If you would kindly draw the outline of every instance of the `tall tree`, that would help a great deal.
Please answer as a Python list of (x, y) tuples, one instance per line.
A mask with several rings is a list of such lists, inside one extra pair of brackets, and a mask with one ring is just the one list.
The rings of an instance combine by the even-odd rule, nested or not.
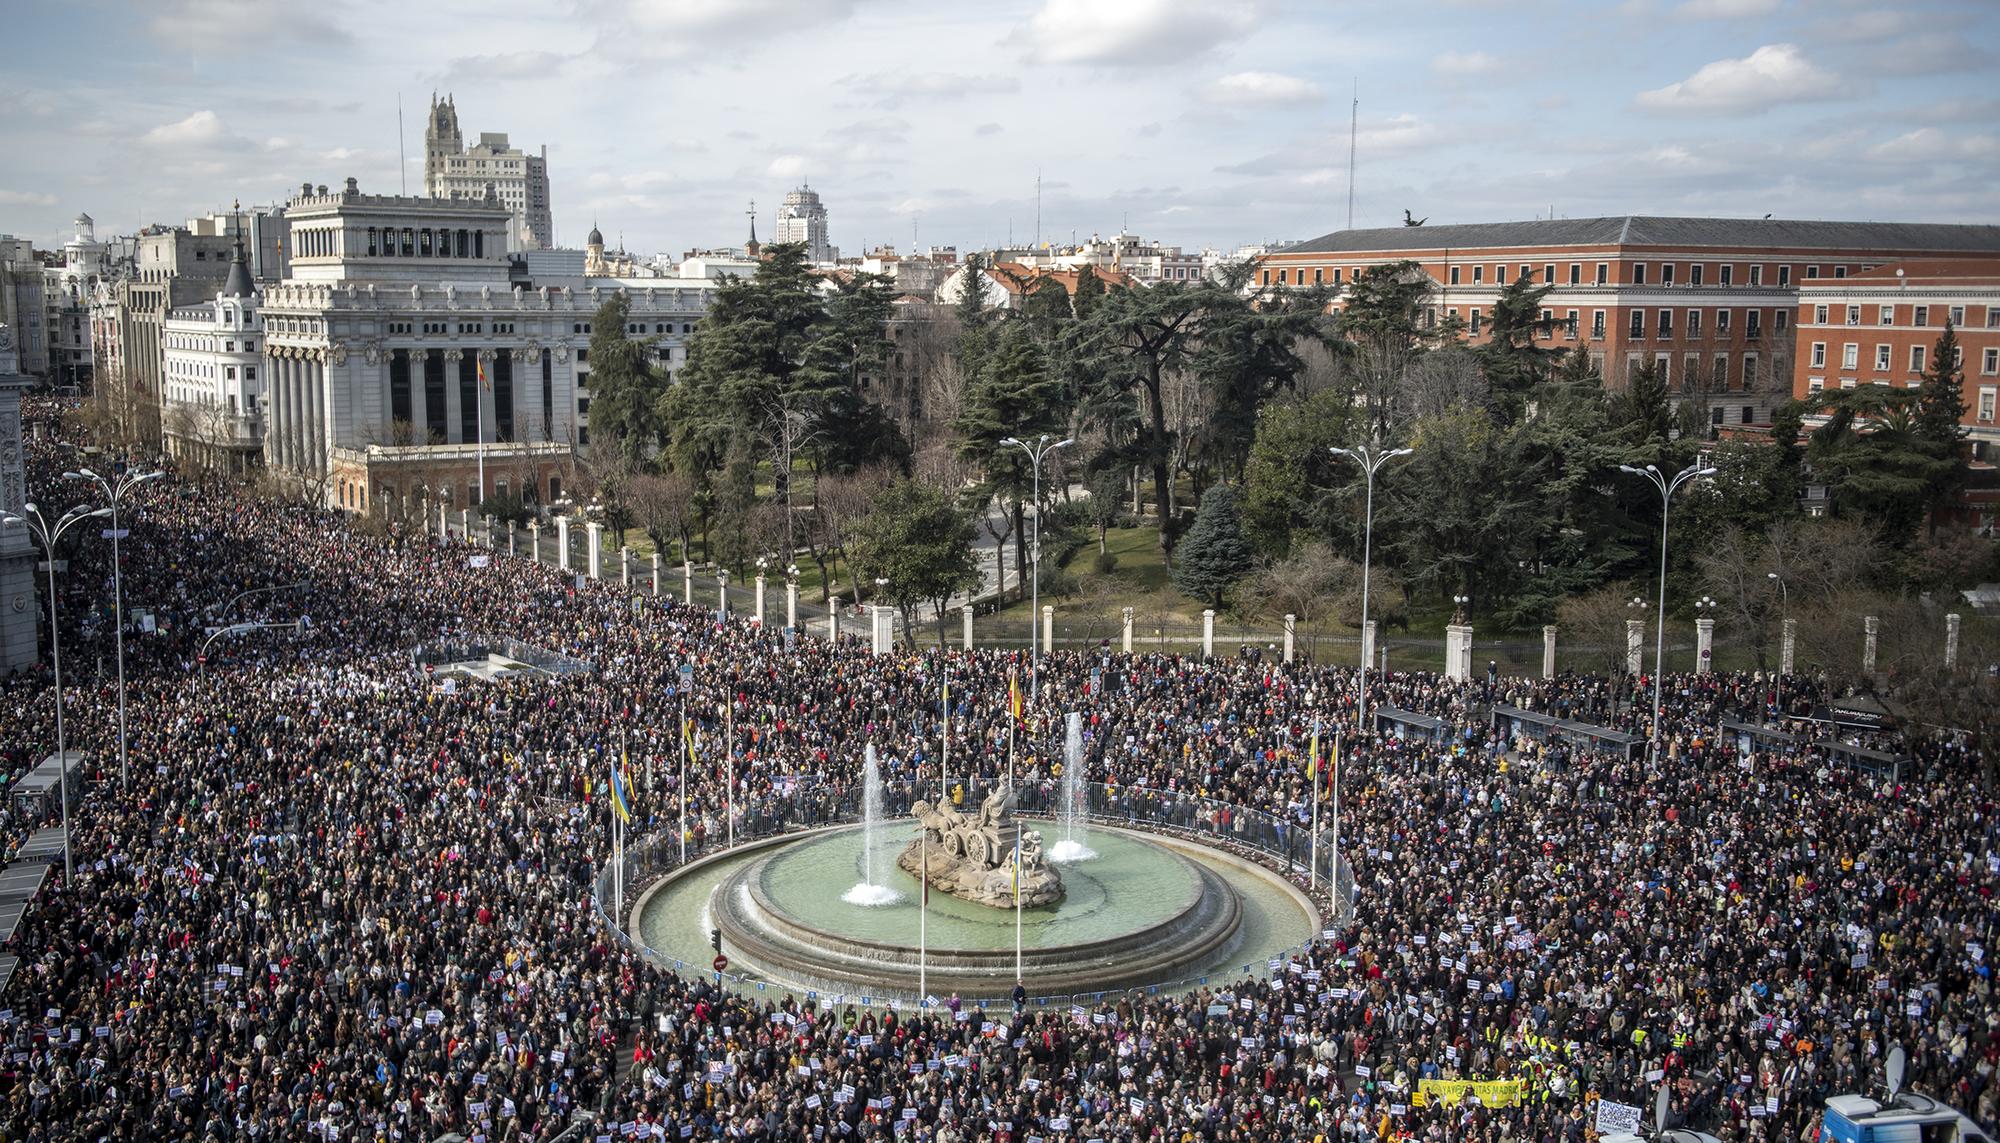
[(1911, 542), (1940, 481), (1948, 480), (1957, 458), (1942, 456), (1935, 442), (1922, 436), (1916, 429), (1917, 391), (1873, 384), (1823, 393), (1818, 404), (1829, 416), (1814, 433), (1808, 452), (1816, 473), (1824, 477), (1833, 492), (1835, 513), (1863, 515), (1874, 523), (1885, 541), (1901, 549)]
[(1108, 291), (1089, 321), (1092, 344), (1103, 370), (1103, 383), (1116, 390), (1138, 393), (1143, 407), (1140, 441), (1143, 462), (1151, 471), (1154, 495), (1159, 510), (1159, 545), (1171, 565), (1175, 533), (1171, 480), (1172, 440), (1167, 424), (1164, 386), (1169, 371), (1187, 368), (1198, 345), (1202, 321), (1213, 300), (1214, 286), (1167, 283), (1147, 289), (1120, 288)]
[(589, 349), (591, 402), (590, 425), (597, 438), (596, 447), (618, 450), (628, 468), (637, 468), (660, 442), (662, 425), (659, 416), (661, 398), (668, 388), (666, 377), (652, 364), (650, 349), (653, 339), (628, 336), (629, 300), (621, 289), (600, 305), (594, 315)]
[(1209, 489), (1202, 499), (1196, 519), (1182, 546), (1181, 557), (1172, 574), (1173, 583), (1183, 594), (1202, 600), (1219, 609), (1223, 606), (1227, 592), (1251, 570), (1255, 560), (1243, 535), (1234, 490), (1226, 485), (1217, 485)]
[(1363, 398), (1373, 413), (1372, 436), (1385, 439), (1391, 435), (1391, 410), (1404, 373), (1422, 350), (1423, 315), (1436, 283), (1418, 263), (1408, 260), (1371, 268), (1357, 275), (1350, 284), (1340, 315), (1340, 332), (1354, 346), (1354, 363), (1359, 375)]
[(943, 646), (943, 613), (950, 596), (976, 586), (978, 577), (971, 550), (975, 530), (971, 519), (947, 492), (905, 477), (879, 494), (871, 511), (854, 526), (851, 558), (859, 579), (886, 579), (882, 594), (900, 610), (907, 632), (914, 633), (914, 610), (918, 603), (930, 603), (937, 621), (939, 645)]
[(1929, 364), (1918, 392), (1913, 429), (1915, 435), (1927, 443), (1941, 461), (1929, 487), (1930, 531), (1935, 534), (1941, 510), (1952, 502), (1970, 481), (1969, 461), (1960, 448), (1967, 431), (1963, 424), (1966, 411), (1959, 360), (1959, 347), (1954, 326), (1948, 319), (1931, 353)]
[(1305, 340), (1325, 340), (1326, 295), (1319, 289), (1285, 292), (1267, 290), (1245, 296), (1253, 277), (1248, 263), (1225, 267), (1216, 289), (1206, 290), (1207, 305), (1194, 367), (1212, 397), (1207, 429), (1209, 450), (1228, 479), (1241, 479), (1254, 437), (1258, 412), (1273, 395), (1292, 387), (1305, 365), (1296, 347)]
[(1550, 284), (1535, 285), (1531, 275), (1519, 275), (1501, 290), (1491, 310), (1488, 340), (1475, 351), (1493, 393), (1496, 411), (1509, 421), (1520, 419), (1529, 393), (1551, 375), (1561, 354), (1556, 348), (1536, 345), (1536, 335), (1549, 336), (1553, 326), (1542, 317), (1543, 302), (1554, 287)]
[[(964, 410), (952, 426), (961, 439), (961, 454), (979, 466), (983, 479), (967, 495), (968, 502), (983, 510), (990, 501), (1005, 505), (1011, 525), (1006, 531), (1019, 536), (1025, 523), (1024, 505), (1035, 483), (1031, 463), (1020, 447), (1001, 443), (1010, 438), (1030, 440), (1043, 433), (1060, 434), (1064, 420), (1064, 386), (1050, 373), (1048, 359), (1026, 319), (1010, 318), (983, 334), (991, 343), (979, 353), (979, 367), (968, 386)], [(1025, 545), (1016, 545), (1017, 583), (1026, 577)], [(1004, 568), (998, 582), (1004, 588)]]

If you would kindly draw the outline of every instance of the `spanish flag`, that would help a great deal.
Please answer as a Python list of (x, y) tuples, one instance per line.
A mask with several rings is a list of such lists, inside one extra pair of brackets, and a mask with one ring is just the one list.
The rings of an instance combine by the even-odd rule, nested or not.
[(1316, 781), (1318, 772), (1319, 736), (1319, 725), (1317, 719), (1315, 721), (1310, 742), (1307, 775), (1310, 782)]
[(483, 358), (476, 357), (476, 370), (478, 382), (481, 388), (490, 390), (490, 384), (484, 368)]
[(1023, 707), (1021, 695), (1018, 684), (1018, 674), (1010, 673), (1009, 681), (1010, 695), (1010, 705), (1013, 718), (1018, 722), (1023, 721)]

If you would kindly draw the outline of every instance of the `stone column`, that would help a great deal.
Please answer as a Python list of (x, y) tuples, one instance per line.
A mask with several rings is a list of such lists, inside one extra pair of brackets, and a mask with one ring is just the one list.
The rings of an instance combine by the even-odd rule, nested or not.
[(662, 562), (659, 552), (655, 551), (651, 558), (651, 576), (652, 596), (657, 599), (661, 592), (661, 572)]
[(1211, 609), (1204, 609), (1203, 616), (1202, 650), (1204, 659), (1214, 658), (1214, 627), (1215, 611)]
[(1293, 662), (1295, 653), (1296, 615), (1288, 612), (1284, 617), (1283, 632), (1283, 662), (1289, 664)]
[(538, 519), (530, 521), (528, 527), (530, 532), (531, 554), (531, 564), (540, 565), (540, 524)]
[(1121, 646), (1124, 653), (1129, 655), (1133, 652), (1134, 608), (1126, 607), (1122, 609), (1122, 623)]
[(684, 603), (691, 608), (693, 601), (692, 568), (691, 561), (683, 560)]
[(628, 544), (620, 547), (620, 559), (621, 585), (628, 589), (631, 584), (631, 575), (632, 569), (631, 550)]
[(761, 573), (755, 577), (755, 611), (754, 622), (761, 627), (765, 622), (765, 605), (767, 577)]
[(1044, 654), (1051, 654), (1053, 650), (1053, 605), (1043, 605), (1041, 618), (1042, 628), (1042, 649)]
[(729, 615), (728, 572), (726, 568), (718, 568), (717, 575), (718, 583), (719, 616), (726, 621)]
[(496, 548), (495, 533), (495, 518), (491, 515), (483, 515), (483, 543), (486, 548), (491, 550)]
[(1626, 644), (1626, 672), (1631, 675), (1640, 674), (1642, 667), (1643, 635), (1643, 620), (1629, 619), (1626, 622), (1627, 635)]
[(872, 633), (872, 653), (877, 656), (889, 655), (893, 649), (893, 610), (886, 605), (871, 604)]
[(1472, 658), (1473, 628), (1468, 624), (1451, 624), (1446, 626), (1446, 676), (1453, 681), (1465, 682), (1470, 680), (1472, 671)]
[(517, 558), (517, 522), (510, 518), (507, 522), (507, 540), (508, 556)]
[(1871, 675), (1875, 673), (1877, 658), (1879, 627), (1879, 619), (1875, 616), (1865, 616), (1864, 621), (1864, 648), (1862, 670), (1864, 674)]
[(439, 534), (440, 540), (449, 540), (447, 521), (448, 505), (441, 500), (438, 506)]
[(1957, 613), (1949, 613), (1945, 618), (1946, 629), (1944, 651), (1944, 665), (1946, 669), (1956, 668), (1959, 647), (1961, 616)]
[(1364, 622), (1361, 633), (1361, 650), (1360, 661), (1371, 665), (1375, 658), (1375, 651), (1378, 640), (1378, 621), (1372, 619)]
[(571, 556), (569, 538), (570, 520), (569, 516), (558, 516), (554, 519), (557, 525), (558, 553), (557, 566), (564, 572), (569, 572), (571, 568)]
[(471, 508), (461, 508), (459, 513), (461, 526), (460, 537), (469, 547), (475, 542), (473, 534), (470, 530)]
[(586, 521), (587, 568), (591, 580), (600, 580), (602, 576), (602, 543), (603, 525), (596, 521)]
[(1796, 639), (1796, 621), (1787, 617), (1782, 624), (1780, 674), (1789, 675), (1794, 673), (1794, 658)]
[(460, 370), (461, 350), (449, 349), (444, 353), (445, 441), (449, 443), (465, 443), (462, 428), (462, 396), (460, 390)]
[(971, 603), (961, 607), (963, 628), (963, 648), (968, 651), (973, 650), (973, 627), (974, 609)]
[(1700, 618), (1696, 620), (1697, 632), (1697, 653), (1696, 674), (1708, 674), (1711, 669), (1714, 620), (1710, 618)]
[(311, 438), (308, 454), (309, 469), (316, 473), (324, 471), (326, 458), (325, 403), (326, 377), (326, 364), (323, 356), (308, 362), (307, 371), (308, 416), (307, 425)]
[(837, 643), (840, 637), (840, 622), (841, 606), (837, 596), (833, 601), (828, 614), (828, 638), (830, 643)]
[(1545, 625), (1542, 630), (1543, 636), (1543, 654), (1542, 675), (1543, 679), (1553, 679), (1556, 674), (1556, 647), (1557, 627), (1553, 625)]
[(785, 627), (789, 630), (796, 629), (798, 625), (797, 610), (798, 600), (798, 586), (796, 580), (788, 578), (786, 586), (786, 620)]

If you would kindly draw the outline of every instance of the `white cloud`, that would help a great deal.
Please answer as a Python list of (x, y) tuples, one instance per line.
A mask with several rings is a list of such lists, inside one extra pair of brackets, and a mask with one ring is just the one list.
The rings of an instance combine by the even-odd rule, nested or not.
[(1668, 112), (1756, 113), (1778, 103), (1810, 101), (1835, 97), (1844, 91), (1839, 77), (1811, 63), (1795, 44), (1781, 43), (1759, 47), (1746, 58), (1721, 60), (1705, 65), (1687, 79), (1638, 94), (1636, 102), (1643, 109)]
[(46, 193), (26, 192), (0, 189), (0, 206), (52, 206), (57, 203), (56, 195)]
[(212, 110), (200, 110), (179, 121), (154, 127), (143, 136), (143, 141), (150, 145), (169, 147), (207, 145), (220, 141), (224, 137), (223, 123)]
[(1258, 0), (1045, 0), (1043, 7), (1008, 39), (1027, 46), (1035, 59), (1054, 63), (1110, 65), (1159, 65), (1183, 61), (1251, 33), (1259, 21), (1265, 5)]
[(1207, 86), (1207, 97), (1216, 103), (1261, 105), (1294, 104), (1318, 100), (1322, 93), (1319, 86), (1304, 79), (1272, 72), (1250, 71), (1223, 76)]
[(768, 164), (767, 173), (775, 177), (792, 178), (802, 175), (807, 168), (807, 161), (804, 156), (789, 154), (776, 157)]
[(847, 77), (839, 82), (860, 94), (875, 96), (882, 106), (894, 106), (911, 99), (931, 101), (1014, 93), (1020, 89), (1019, 79), (1004, 75), (954, 74), (940, 72), (920, 73), (903, 73), (886, 72)]
[(1433, 58), (1430, 66), (1433, 71), (1443, 76), (1472, 76), (1494, 74), (1502, 69), (1501, 61), (1493, 55), (1477, 51), (1463, 53), (1451, 52), (1443, 53)]
[(2000, 158), (2000, 140), (1992, 135), (1978, 135), (1943, 131), (1933, 127), (1922, 127), (1868, 149), (1868, 156), (1873, 159), (1898, 163), (1932, 162), (1952, 160), (1981, 161), (1989, 162)]
[(1737, 19), (1767, 16), (1776, 13), (1782, 6), (1782, 0), (1685, 0), (1673, 10), (1676, 16), (1688, 19)]

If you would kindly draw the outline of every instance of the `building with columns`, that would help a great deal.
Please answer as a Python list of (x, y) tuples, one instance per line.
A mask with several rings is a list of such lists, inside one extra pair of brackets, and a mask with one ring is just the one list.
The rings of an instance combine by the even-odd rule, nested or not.
[(576, 449), (588, 446), (588, 349), (596, 309), (620, 290), (630, 298), (629, 336), (648, 336), (656, 359), (678, 367), (687, 335), (705, 311), (717, 283), (701, 279), (536, 276), (507, 250), (511, 210), (495, 196), (477, 200), (363, 194), (351, 178), (339, 192), (305, 187), (285, 207), (293, 238), (291, 277), (264, 290), (265, 460), (329, 505), (357, 512), (389, 511), (439, 498), (461, 508), (506, 492), (536, 504), (561, 499)]

